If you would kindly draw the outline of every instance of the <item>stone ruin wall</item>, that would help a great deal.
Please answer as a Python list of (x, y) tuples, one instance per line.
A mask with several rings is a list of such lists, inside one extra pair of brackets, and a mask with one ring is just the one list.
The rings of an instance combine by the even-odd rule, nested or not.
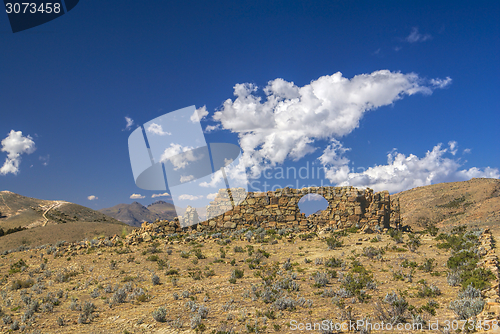
[[(187, 210), (185, 215), (181, 220), (181, 226), (191, 225), (199, 231), (209, 231), (225, 229), (239, 229), (245, 227), (284, 228), (291, 228), (295, 227), (301, 230), (315, 230), (330, 227), (337, 229), (348, 228), (354, 226), (361, 228), (381, 228), (396, 227), (400, 224), (399, 201), (390, 201), (390, 194), (386, 191), (375, 193), (369, 188), (362, 190), (350, 186), (348, 187), (314, 187), (299, 189), (286, 188), (260, 193), (249, 192), (245, 199), (233, 209), (231, 198), (225, 189), (220, 190), (216, 198), (207, 208), (207, 217), (215, 217), (199, 223), (196, 211), (191, 208)], [(328, 207), (320, 213), (311, 215), (307, 217), (300, 211), (298, 204), (301, 198), (308, 194), (317, 194), (323, 196), (328, 202)], [(246, 192), (241, 188), (231, 189), (231, 196), (235, 199), (242, 199)]]

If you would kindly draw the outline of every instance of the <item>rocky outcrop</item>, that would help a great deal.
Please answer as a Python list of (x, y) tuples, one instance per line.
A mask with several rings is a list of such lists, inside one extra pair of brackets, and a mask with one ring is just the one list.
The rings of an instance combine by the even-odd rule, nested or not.
[(481, 245), (479, 248), (479, 255), (483, 257), (478, 263), (478, 267), (481, 267), (492, 272), (496, 278), (491, 282), (491, 286), (482, 291), (482, 294), (485, 299), (486, 303), (481, 313), (476, 318), (481, 321), (482, 328), (489, 328), (491, 332), (500, 332), (499, 323), (500, 325), (500, 300), (499, 281), (498, 258), (493, 248), (493, 241), (491, 233), (487, 228), (480, 238)]

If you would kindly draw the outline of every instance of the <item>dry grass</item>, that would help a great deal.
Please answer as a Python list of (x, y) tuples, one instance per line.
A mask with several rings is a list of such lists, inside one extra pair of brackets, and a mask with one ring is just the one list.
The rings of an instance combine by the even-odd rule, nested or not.
[[(291, 320), (302, 322), (318, 322), (328, 318), (339, 323), (349, 318), (355, 321), (370, 316), (376, 322), (376, 303), (393, 291), (402, 295), (416, 311), (433, 298), (439, 305), (434, 316), (422, 310), (423, 319), (453, 320), (456, 316), (447, 306), (456, 298), (460, 288), (448, 286), (446, 278), (446, 261), (451, 253), (436, 248), (437, 242), (429, 235), (421, 235), (421, 245), (415, 252), (405, 251), (408, 234), (403, 235), (403, 244), (398, 244), (387, 234), (374, 235), (354, 233), (335, 237), (342, 239), (343, 246), (329, 251), (326, 241), (315, 236), (297, 235), (292, 238), (276, 236), (276, 243), (271, 243), (268, 235), (264, 243), (235, 238), (226, 244), (220, 239), (197, 240), (186, 243), (163, 239), (131, 246), (108, 247), (65, 252), (61, 247), (56, 256), (43, 250), (13, 253), (0, 258), (0, 271), (6, 274), (10, 267), (22, 258), (28, 266), (20, 272), (0, 277), (0, 287), (3, 297), (0, 302), (4, 311), (20, 322), (28, 307), (22, 300), (22, 291), (41, 301), (49, 293), (55, 296), (63, 294), (51, 312), (35, 311), (31, 330), (37, 328), (46, 333), (175, 333), (181, 331), (191, 332), (191, 323), (207, 333), (233, 329), (238, 333), (257, 332), (262, 333), (289, 332)], [(351, 297), (334, 297), (336, 291), (345, 286), (338, 278), (349, 275), (372, 277), (377, 289), (364, 288), (366, 295), (361, 292)], [(276, 292), (277, 284), (281, 285), (282, 297), (291, 298), (296, 303), (292, 308), (284, 308), (287, 302), (275, 303), (272, 295), (266, 304), (266, 285)], [(412, 271), (411, 266), (401, 267), (403, 262), (421, 265), (428, 259), (435, 259), (431, 273), (414, 267), (412, 282), (400, 279)], [(442, 293), (433, 297), (419, 297), (423, 279), (427, 286), (436, 285)], [(11, 283), (17, 280), (25, 281), (31, 278), (36, 283), (29, 289), (11, 290)], [(368, 247), (385, 250), (382, 255), (367, 251)], [(84, 308), (86, 302), (93, 302), (95, 312), (88, 304), (86, 316)], [(0, 322), (0, 331), (7, 331), (9, 327)], [(152, 279), (155, 274), (160, 280)]]

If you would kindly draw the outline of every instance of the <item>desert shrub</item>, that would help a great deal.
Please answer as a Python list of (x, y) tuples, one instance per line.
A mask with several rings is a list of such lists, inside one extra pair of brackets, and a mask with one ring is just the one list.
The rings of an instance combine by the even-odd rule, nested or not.
[(400, 265), (402, 266), (400, 267), (407, 268), (414, 268), (418, 267), (418, 266), (417, 262), (411, 261), (409, 261), (406, 259), (402, 261)]
[(127, 294), (125, 289), (121, 288), (119, 289), (117, 289), (115, 293), (113, 295), (111, 299), (111, 302), (117, 304), (126, 302)]
[(392, 324), (401, 323), (406, 321), (406, 316), (408, 309), (409, 304), (402, 295), (398, 296), (395, 292), (391, 292), (386, 294), (382, 301), (375, 303), (375, 312), (379, 319)]
[(88, 302), (85, 302), (81, 312), (78, 319), (78, 323), (81, 324), (87, 323), (92, 321), (94, 317), (93, 314), (96, 308), (94, 304), (91, 302), (86, 301)]
[(332, 267), (334, 268), (341, 267), (343, 261), (339, 259), (334, 258), (336, 257), (331, 257), (325, 261), (325, 266), (328, 267)]
[(449, 307), (457, 316), (461, 320), (466, 320), (473, 316), (478, 315), (483, 309), (485, 302), (482, 298), (467, 298), (459, 299), (455, 300), (450, 303)]
[(19, 260), (11, 265), (10, 267), (9, 274), (12, 274), (20, 272), (24, 269), (28, 268), (28, 266), (24, 260), (22, 259)]
[(463, 299), (470, 298), (468, 299), (480, 298), (481, 296), (481, 291), (471, 285), (469, 285), (464, 291), (459, 293), (458, 298), (459, 299)]
[(315, 265), (322, 265), (323, 263), (323, 258), (316, 258), (315, 261)]
[(299, 284), (294, 281), (292, 277), (283, 277), (275, 282), (272, 286), (273, 289), (277, 291), (283, 290), (292, 291), (299, 291), (300, 287)]
[(440, 289), (436, 286), (432, 284), (429, 286), (425, 283), (423, 283), (419, 288), (417, 291), (417, 297), (423, 298), (430, 297), (434, 297), (440, 295), (441, 293)]
[(187, 258), (189, 257), (189, 253), (185, 251), (181, 251), (180, 255), (182, 259), (183, 258)]
[(415, 252), (421, 244), (420, 235), (417, 235), (412, 233), (408, 235), (409, 239), (406, 244), (409, 250), (413, 252)]
[(243, 277), (244, 275), (244, 271), (239, 269), (235, 269), (234, 271), (233, 269), (232, 275), (235, 278), (239, 279)]
[(397, 243), (403, 243), (403, 236), (401, 231), (394, 229), (389, 229), (388, 232), (389, 236)]
[(15, 331), (19, 329), (19, 324), (17, 320), (15, 320), (11, 323), (10, 328), (10, 329)]
[(291, 298), (287, 297), (283, 297), (278, 299), (273, 303), (273, 308), (274, 308), (281, 311), (284, 310), (288, 309), (291, 310), (295, 310), (296, 306), (296, 305), (295, 301)]
[(92, 299), (93, 297), (94, 299), (99, 297), (100, 295), (99, 289), (97, 288), (95, 288), (91, 293), (90, 295)]
[(19, 279), (12, 282), (11, 287), (12, 290), (17, 290), (22, 289), (29, 288), (34, 285), (34, 280), (33, 280), (30, 278), (26, 280), (21, 280)]
[(206, 257), (202, 254), (201, 249), (197, 248), (194, 250), (194, 254), (197, 259), (205, 259)]
[(153, 274), (152, 279), (152, 284), (154, 285), (158, 285), (160, 284), (160, 280), (159, 276), (158, 276), (155, 274)]
[(146, 260), (149, 261), (155, 262), (159, 260), (159, 259), (158, 255), (151, 255), (147, 257)]
[(247, 241), (250, 242), (253, 236), (253, 235), (252, 231), (247, 231), (244, 236)]
[(167, 270), (165, 273), (165, 275), (177, 275), (179, 274), (178, 270), (174, 269), (169, 269), (171, 270)]
[(240, 246), (235, 246), (233, 249), (234, 252), (237, 253), (243, 253), (244, 251), (244, 249)]
[(50, 303), (46, 302), (48, 303), (43, 303), (41, 306), (41, 308), (42, 312), (49, 313), (53, 312), (54, 304), (52, 303)]
[(201, 319), (206, 319), (208, 315), (209, 311), (209, 309), (203, 305), (200, 305), (198, 308), (198, 315), (200, 315)]
[(423, 270), (421, 271), (427, 272), (429, 273), (433, 271), (434, 267), (434, 265), (435, 259), (431, 258), (432, 259), (427, 259), (426, 257), (426, 260), (421, 264), (423, 265), (418, 266), (418, 269)]
[(462, 281), (461, 278), (461, 272), (459, 271), (449, 271), (447, 275), (447, 281), (450, 286), (456, 286), (460, 285)]
[(385, 253), (383, 249), (377, 248), (370, 246), (369, 247), (365, 247), (364, 246), (362, 255), (363, 255), (371, 259), (379, 255), (383, 255)]
[(439, 308), (439, 304), (435, 301), (433, 300), (429, 300), (427, 303), (427, 304), (421, 306), (417, 311), (422, 312), (426, 312), (431, 315), (434, 316), (436, 315), (436, 308)]
[(57, 324), (60, 326), (64, 326), (64, 321), (63, 317), (58, 317), (57, 320)]
[(317, 272), (313, 277), (315, 281), (314, 287), (322, 287), (326, 286), (329, 282), (329, 276), (327, 273), (323, 272)]
[(342, 242), (336, 238), (335, 237), (331, 237), (326, 239), (325, 240), (325, 241), (327, 245), (329, 250), (332, 250), (338, 248), (342, 246)]
[(483, 268), (477, 268), (472, 271), (463, 271), (460, 276), (461, 280), (462, 288), (466, 289), (465, 288), (470, 285), (481, 290), (486, 288), (492, 285), (488, 282), (491, 280), (494, 280), (496, 277), (489, 269), (487, 270)]
[(4, 315), (2, 318), (3, 323), (6, 325), (10, 324), (12, 323), (12, 319), (10, 315)]
[(190, 320), (190, 325), (192, 329), (196, 329), (200, 327), (202, 325), (201, 320), (201, 319), (200, 315), (196, 314), (192, 316)]
[(159, 322), (165, 322), (166, 320), (166, 316), (167, 312), (166, 308), (162, 306), (155, 310), (154, 310), (152, 315), (155, 320)]

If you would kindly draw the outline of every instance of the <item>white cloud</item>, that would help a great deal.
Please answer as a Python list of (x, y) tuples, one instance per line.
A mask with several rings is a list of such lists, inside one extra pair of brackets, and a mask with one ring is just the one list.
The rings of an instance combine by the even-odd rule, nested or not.
[(456, 141), (449, 141), (448, 144), (450, 148), (450, 152), (452, 155), (456, 155), (457, 151), (457, 148), (458, 146)]
[[(415, 155), (411, 154), (407, 156), (394, 150), (388, 154), (387, 165), (379, 165), (369, 168), (363, 172), (358, 173), (350, 172), (347, 163), (342, 165), (332, 166), (326, 170), (326, 176), (331, 182), (341, 186), (350, 185), (362, 188), (369, 187), (377, 191), (388, 190), (392, 193), (401, 191), (416, 187), (428, 185), (443, 182), (463, 181), (475, 177), (496, 178), (500, 178), (500, 173), (498, 169), (488, 167), (484, 169), (473, 167), (469, 169), (461, 169), (460, 159), (456, 160), (444, 157), (444, 154), (448, 152), (447, 148), (442, 149), (442, 144), (438, 144), (432, 150), (426, 153), (425, 157), (420, 158)], [(456, 142), (450, 142), (450, 154), (457, 147)]]
[(98, 198), (98, 197), (94, 195), (91, 195), (86, 198), (91, 201), (99, 199)]
[(213, 200), (217, 197), (218, 193), (211, 193), (207, 195), (206, 198), (212, 200)]
[(134, 123), (133, 119), (130, 119), (132, 118), (126, 116), (125, 118), (126, 122), (126, 126), (125, 130), (130, 130)]
[(48, 166), (50, 158), (50, 155), (48, 154), (45, 156), (39, 156), (39, 160), (42, 161), (42, 165), (44, 166)]
[(413, 27), (411, 33), (406, 37), (406, 41), (410, 43), (421, 42), (423, 42), (432, 39), (432, 36), (428, 34), (423, 35), (419, 33), (418, 29), (417, 27)]
[(192, 201), (200, 199), (204, 197), (203, 195), (196, 196), (194, 195), (183, 194), (183, 195), (178, 196), (178, 199), (181, 200), (190, 200)]
[(444, 88), (451, 84), (452, 80), (450, 77), (446, 77), (445, 79), (438, 79), (440, 78), (435, 79), (431, 79), (430, 82), (432, 85), (438, 88)]
[(206, 105), (195, 110), (193, 114), (190, 118), (191, 122), (196, 123), (200, 121), (208, 115), (208, 111), (206, 109)]
[(192, 175), (189, 175), (185, 176), (181, 176), (180, 181), (181, 183), (188, 182), (194, 179), (194, 176)]
[[(187, 146), (183, 146), (179, 144), (171, 143), (170, 147), (166, 148), (164, 152), (160, 158), (160, 162), (170, 161), (173, 165), (175, 170), (180, 169), (186, 167), (190, 163), (203, 158), (203, 154), (199, 154), (199, 156), (195, 156), (193, 152), (193, 147)], [(180, 154), (184, 152), (186, 154)]]
[(171, 135), (171, 133), (169, 132), (164, 132), (161, 125), (155, 123), (151, 123), (147, 129), (148, 132), (162, 136), (167, 135)]
[(390, 105), (406, 96), (418, 93), (431, 94), (436, 85), (429, 85), (414, 73), (404, 74), (387, 70), (382, 70), (367, 74), (361, 74), (350, 79), (344, 78), (340, 72), (327, 76), (321, 77), (302, 87), (297, 86), (280, 78), (270, 81), (263, 90), (267, 96), (265, 101), (255, 93), (258, 88), (251, 84), (235, 84), (234, 89), (235, 100), (227, 99), (219, 110), (215, 112), (213, 119), (220, 122), (222, 127), (238, 134), (240, 146), (243, 152), (240, 163), (249, 167), (251, 176), (258, 176), (264, 167), (283, 163), (287, 159), (298, 160), (318, 149), (315, 144), (316, 140), (333, 140), (330, 146), (323, 153), (321, 161), (328, 164), (342, 149), (339, 143), (333, 139), (347, 135), (359, 126), (360, 121), (366, 112), (384, 106)]
[(221, 126), (221, 124), (216, 124), (218, 125), (209, 125), (205, 128), (204, 132), (207, 133), (209, 133), (213, 131), (219, 130)]
[(152, 198), (165, 197), (169, 197), (170, 195), (170, 194), (166, 192), (162, 194), (154, 194), (151, 196)]
[(463, 150), (463, 154), (466, 154), (471, 153), (471, 149), (467, 148)]
[(19, 167), (21, 160), (21, 154), (29, 154), (33, 153), (36, 149), (35, 144), (32, 137), (28, 135), (26, 137), (22, 135), (22, 131), (17, 131), (11, 130), (7, 137), (1, 141), (2, 148), (1, 149), (2, 152), (7, 152), (7, 157), (3, 165), (0, 169), (0, 174), (5, 175), (9, 173), (16, 174), (19, 172)]
[(349, 161), (348, 159), (342, 156), (345, 152), (351, 150), (348, 148), (344, 148), (340, 142), (333, 138), (330, 140), (331, 144), (327, 146), (324, 150), (322, 155), (318, 158), (322, 165), (346, 165)]
[(131, 195), (130, 198), (131, 199), (142, 199), (146, 197), (139, 194), (135, 194), (135, 193)]

